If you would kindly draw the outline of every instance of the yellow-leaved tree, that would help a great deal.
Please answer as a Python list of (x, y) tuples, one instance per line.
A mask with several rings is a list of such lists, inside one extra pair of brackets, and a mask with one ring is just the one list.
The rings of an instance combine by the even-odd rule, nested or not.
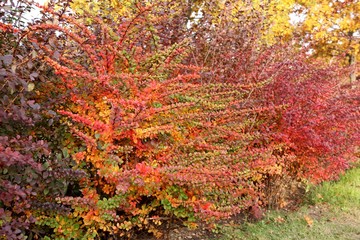
[(301, 0), (296, 2), (298, 5), (296, 11), (301, 14), (304, 19), (299, 25), (299, 31), (304, 41), (307, 42), (314, 51), (313, 54), (317, 57), (321, 57), (330, 60), (334, 57), (344, 55), (344, 64), (349, 65), (351, 69), (350, 79), (350, 83), (353, 83), (356, 79), (357, 58), (359, 58), (360, 48), (359, 39), (360, 41), (360, 1), (354, 0), (321, 0), (313, 1)]
[[(262, 27), (262, 40), (266, 43), (271, 45), (280, 39), (285, 40), (289, 40), (293, 33), (294, 27), (290, 22), (289, 14), (293, 11), (295, 4), (295, 0), (279, 0), (269, 1), (255, 0), (251, 1), (237, 0), (228, 1), (222, 0), (157, 0), (153, 1), (147, 0), (142, 1), (134, 0), (73, 0), (70, 5), (73, 10), (80, 15), (86, 12), (114, 20), (119, 21), (124, 18), (134, 17), (134, 13), (133, 9), (139, 7), (149, 7), (154, 12), (161, 13), (166, 11), (167, 17), (183, 17), (182, 21), (178, 21), (177, 24), (182, 24), (184, 28), (189, 28), (189, 22), (194, 21), (194, 18), (202, 18), (206, 16), (211, 18), (210, 22), (207, 20), (206, 24), (211, 24), (215, 26), (225, 19), (233, 21), (234, 25), (239, 24), (246, 17), (249, 21), (256, 19)], [(197, 19), (197, 23), (201, 24), (202, 20)]]

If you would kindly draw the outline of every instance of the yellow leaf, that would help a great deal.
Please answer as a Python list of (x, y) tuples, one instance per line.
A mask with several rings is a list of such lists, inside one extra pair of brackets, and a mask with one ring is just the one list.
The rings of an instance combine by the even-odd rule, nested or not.
[(304, 218), (308, 226), (308, 227), (312, 227), (313, 223), (313, 219), (310, 217), (306, 215), (305, 214)]
[(27, 91), (30, 92), (34, 90), (35, 84), (33, 83), (29, 83), (27, 86)]

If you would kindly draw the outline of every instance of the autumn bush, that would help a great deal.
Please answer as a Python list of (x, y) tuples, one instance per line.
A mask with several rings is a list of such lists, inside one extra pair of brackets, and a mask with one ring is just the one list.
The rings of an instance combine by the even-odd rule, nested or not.
[[(276, 164), (281, 170), (274, 175), (263, 175), (263, 182), (266, 186), (264, 200), (269, 205), (277, 207), (286, 204), (280, 196), (273, 196), (284, 190), (287, 191), (295, 186), (305, 186), (301, 183), (307, 180), (317, 184), (322, 181), (335, 179), (356, 160), (354, 152), (359, 143), (359, 122), (357, 118), (359, 111), (357, 97), (359, 93), (357, 88), (341, 87), (341, 83), (349, 74), (348, 69), (341, 67), (341, 59), (334, 58), (332, 64), (313, 59), (309, 54), (309, 50), (304, 46), (300, 49), (296, 48), (298, 41), (294, 38), (291, 43), (282, 44), (279, 38), (277, 44), (268, 45), (264, 38), (264, 26), (267, 20), (263, 20), (258, 12), (254, 11), (249, 15), (226, 14), (230, 11), (225, 11), (221, 22), (209, 30), (205, 27), (214, 21), (212, 14), (204, 16), (196, 26), (196, 37), (192, 42), (194, 54), (188, 59), (189, 63), (201, 63), (203, 67), (202, 82), (222, 82), (244, 84), (263, 84), (264, 87), (251, 90), (251, 96), (241, 104), (245, 107), (262, 106), (260, 107), (283, 106), (282, 111), (268, 113), (264, 119), (259, 118), (255, 119), (260, 122), (258, 130), (262, 140), (256, 139), (252, 147), (274, 148), (272, 155), (277, 159)], [(295, 187), (294, 191), (298, 191), (299, 187)], [(286, 194), (291, 198), (291, 192)]]
[[(52, 92), (48, 91), (49, 81), (55, 81), (56, 77), (49, 68), (37, 58), (36, 50), (29, 40), (25, 37), (28, 32), (21, 23), (17, 28), (13, 21), (17, 22), (23, 20), (14, 18), (0, 24), (0, 53), (1, 57), (0, 76), (1, 93), (0, 110), (0, 192), (0, 239), (22, 239), (36, 235), (43, 235), (47, 229), (37, 227), (36, 222), (38, 214), (42, 212), (52, 215), (67, 213), (69, 209), (55, 202), (55, 197), (64, 196), (69, 185), (84, 174), (71, 168), (69, 156), (62, 153), (62, 140), (66, 134), (60, 124), (56, 111), (56, 105), (61, 103), (56, 101), (59, 96), (50, 96)], [(26, 8), (30, 5), (20, 5)]]
[[(55, 25), (47, 23), (32, 25), (29, 37), (39, 48), (38, 53), (62, 80), (56, 88), (72, 100), (58, 110), (76, 138), (67, 146), (75, 165), (74, 169), (84, 171), (88, 174), (79, 183), (80, 195), (69, 195), (57, 198), (58, 202), (74, 210), (67, 216), (39, 216), (37, 224), (55, 229), (53, 237), (104, 238), (114, 235), (130, 235), (133, 230), (145, 229), (159, 236), (156, 226), (169, 219), (176, 218), (183, 219), (188, 226), (195, 227), (198, 219), (210, 220), (228, 216), (256, 204), (257, 184), (248, 180), (254, 177), (250, 174), (241, 175), (239, 171), (247, 171), (246, 161), (251, 161), (252, 157), (242, 152), (241, 140), (243, 145), (257, 136), (238, 130), (257, 125), (253, 122), (236, 123), (237, 119), (252, 115), (263, 114), (270, 109), (237, 109), (236, 100), (248, 94), (249, 89), (260, 87), (256, 85), (216, 84), (193, 84), (193, 80), (199, 79), (198, 67), (180, 64), (186, 53), (185, 42), (166, 47), (153, 41), (152, 32), (147, 28), (133, 28), (133, 24), (141, 26), (147, 19), (147, 9), (137, 5), (139, 13), (136, 18), (123, 22), (120, 26), (105, 24), (102, 19), (93, 18), (91, 29), (77, 20), (46, 10), (61, 24)], [(51, 36), (48, 45), (39, 43), (40, 36)], [(59, 39), (47, 33), (55, 30), (61, 32)], [(79, 226), (75, 235), (73, 226)]]
[[(2, 90), (1, 148), (2, 185), (0, 199), (0, 210), (4, 213), (0, 223), (2, 236), (21, 239), (28, 236), (52, 239), (104, 239), (133, 236), (137, 231), (147, 231), (158, 237), (162, 237), (161, 224), (176, 220), (194, 229), (201, 221), (211, 227), (215, 220), (248, 211), (256, 218), (261, 217), (261, 209), (280, 201), (273, 192), (287, 189), (285, 178), (297, 183), (307, 180), (317, 182), (334, 179), (350, 165), (354, 148), (359, 141), (358, 102), (356, 90), (341, 89), (337, 83), (342, 73), (338, 67), (314, 63), (290, 44), (265, 45), (253, 16), (235, 27), (226, 21), (209, 28), (211, 21), (204, 17), (196, 30), (185, 28), (184, 14), (169, 17), (158, 7), (135, 2), (129, 5), (121, 20), (113, 20), (85, 12), (78, 16), (66, 10), (67, 2), (61, 7), (42, 7), (43, 18), (24, 29), (15, 28), (11, 23), (1, 23), (2, 62), (1, 77)], [(173, 27), (185, 34), (169, 39)]]

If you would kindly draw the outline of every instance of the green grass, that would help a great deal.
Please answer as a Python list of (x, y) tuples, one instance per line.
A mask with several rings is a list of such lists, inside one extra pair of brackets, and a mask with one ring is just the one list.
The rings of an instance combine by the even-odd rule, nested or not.
[(219, 238), (224, 240), (229, 239), (263, 240), (298, 239), (330, 240), (334, 239), (345, 240), (360, 240), (360, 167), (349, 170), (338, 182), (326, 182), (311, 191), (308, 197), (308, 205), (303, 206), (297, 212), (269, 211), (263, 220), (255, 223), (247, 222), (238, 225), (230, 224), (225, 224), (218, 227), (223, 237)]

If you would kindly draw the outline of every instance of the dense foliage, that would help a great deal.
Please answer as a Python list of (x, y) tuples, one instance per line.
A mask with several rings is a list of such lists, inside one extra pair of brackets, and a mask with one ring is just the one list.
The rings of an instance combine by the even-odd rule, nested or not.
[[(232, 15), (212, 13), (203, 17), (189, 27), (189, 10), (169, 1), (142, 4), (136, 1), (129, 1), (122, 5), (122, 18), (104, 17), (104, 12), (120, 6), (95, 5), (96, 9), (85, 9), (77, 14), (67, 9), (71, 4), (65, 1), (42, 8), (43, 17), (27, 26), (8, 16), (17, 16), (10, 4), (0, 24), (0, 89), (1, 93), (0, 110), (0, 236), (9, 239), (37, 238), (56, 239), (104, 239), (130, 237), (136, 232), (145, 230), (158, 237), (162, 236), (160, 225), (177, 219), (192, 229), (203, 223), (211, 227), (216, 220), (246, 211), (258, 219), (265, 207), (285, 207), (295, 200), (294, 187), (307, 181), (317, 183), (338, 178), (339, 174), (351, 166), (359, 139), (359, 101), (358, 88), (341, 87), (340, 80), (347, 75), (346, 69), (313, 60), (296, 43), (279, 41), (264, 41), (264, 29), (269, 23), (260, 24), (262, 13), (257, 7), (241, 15), (238, 10)], [(28, 9), (33, 4), (20, 1)]]

